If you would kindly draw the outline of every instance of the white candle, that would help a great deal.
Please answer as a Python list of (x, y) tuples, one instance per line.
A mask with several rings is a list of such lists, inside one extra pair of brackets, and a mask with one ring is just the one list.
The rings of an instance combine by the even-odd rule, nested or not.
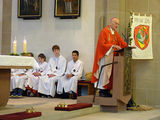
[(23, 49), (24, 53), (27, 53), (27, 42), (24, 37), (23, 45)]
[(16, 54), (17, 52), (17, 43), (16, 38), (13, 42), (13, 53)]

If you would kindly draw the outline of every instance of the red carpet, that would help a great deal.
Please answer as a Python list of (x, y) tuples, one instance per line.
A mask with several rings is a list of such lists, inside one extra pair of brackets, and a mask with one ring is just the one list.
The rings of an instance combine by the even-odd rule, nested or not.
[(0, 120), (21, 120), (31, 118), (37, 117), (41, 116), (41, 112), (28, 113), (26, 112), (20, 112), (16, 113), (8, 114), (4, 115), (0, 115)]
[(85, 108), (92, 107), (92, 104), (84, 103), (79, 103), (77, 104), (71, 104), (66, 107), (55, 107), (55, 110), (64, 111), (71, 111)]

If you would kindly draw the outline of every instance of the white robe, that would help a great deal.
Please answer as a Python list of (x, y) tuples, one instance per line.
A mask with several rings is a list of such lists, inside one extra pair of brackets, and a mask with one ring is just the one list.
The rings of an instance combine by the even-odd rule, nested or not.
[[(52, 58), (51, 57), (48, 63), (47, 69), (44, 73), (43, 71), (43, 75), (40, 77), (39, 82), (38, 92), (46, 95), (51, 95), (53, 98), (55, 95), (56, 85), (54, 84), (58, 81), (59, 77), (60, 77), (64, 75), (66, 67), (66, 60), (61, 54), (57, 59), (54, 55)], [(55, 76), (50, 78), (49, 79), (48, 74), (54, 74)]]
[[(10, 89), (12, 90), (16, 88), (19, 88), (25, 90), (26, 88), (25, 87), (27, 86), (28, 82), (28, 78), (32, 75), (33, 69), (27, 69), (29, 70), (23, 69), (13, 69), (12, 68), (11, 73), (13, 76), (11, 76), (11, 84)], [(34, 60), (34, 64), (33, 68), (35, 69), (39, 69), (39, 66), (37, 62), (35, 61)], [(20, 74), (25, 74), (22, 76), (17, 76)]]
[(79, 60), (78, 59), (75, 63), (72, 59), (68, 64), (66, 73), (65, 74), (65, 75), (69, 74), (73, 74), (74, 76), (68, 79), (67, 80), (66, 76), (61, 77), (58, 82), (57, 88), (57, 92), (58, 94), (62, 94), (63, 92), (63, 88), (65, 92), (72, 92), (72, 91), (76, 93), (77, 93), (77, 84), (78, 80), (82, 77), (83, 69), (83, 63)]
[(14, 77), (19, 74), (20, 74), (20, 70), (18, 69), (11, 69), (11, 80), (10, 78), (11, 81), (10, 86), (10, 90), (11, 92), (14, 88), (15, 90), (16, 84), (15, 80), (14, 82)]
[[(111, 75), (112, 69), (112, 65), (111, 65), (104, 67), (102, 70), (99, 81), (98, 86), (97, 88), (101, 89), (105, 89), (103, 86), (109, 83), (109, 80)], [(113, 62), (113, 47), (111, 47), (108, 52), (107, 52), (103, 58), (101, 58), (99, 65), (100, 66), (98, 71), (97, 78), (98, 78), (100, 71), (100, 70), (102, 66), (103, 65), (108, 64)], [(95, 89), (97, 85), (97, 81), (94, 85)]]
[[(27, 80), (27, 73), (26, 75), (27, 70), (25, 69), (21, 69), (17, 70), (16, 74), (13, 74), (15, 75), (11, 77), (11, 87), (12, 89), (19, 88), (25, 90), (25, 84)], [(18, 74), (25, 74), (22, 76), (18, 76)]]
[(39, 69), (34, 69), (32, 73), (32, 75), (28, 76), (28, 81), (27, 85), (34, 90), (38, 90), (38, 87), (40, 76), (34, 76), (33, 74), (34, 72), (38, 72), (41, 73), (45, 71), (47, 67), (47, 62), (42, 62), (44, 63), (38, 63), (39, 65)]

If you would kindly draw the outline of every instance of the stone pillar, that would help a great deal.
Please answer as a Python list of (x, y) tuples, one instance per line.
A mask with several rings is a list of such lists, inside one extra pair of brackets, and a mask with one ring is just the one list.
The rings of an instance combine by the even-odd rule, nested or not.
[(11, 50), (11, 29), (12, 13), (12, 0), (3, 0), (3, 5), (2, 20), (2, 34), (1, 49), (1, 54), (9, 54)]
[(3, 0), (0, 0), (0, 55), (1, 53), (1, 47), (2, 35), (2, 16), (3, 4)]
[(97, 40), (98, 41), (99, 34), (101, 31), (105, 26), (105, 22), (104, 17), (105, 19), (105, 15), (104, 11), (105, 13), (106, 0), (99, 0), (101, 1), (97, 0), (95, 2), (95, 47), (94, 45), (96, 51)]

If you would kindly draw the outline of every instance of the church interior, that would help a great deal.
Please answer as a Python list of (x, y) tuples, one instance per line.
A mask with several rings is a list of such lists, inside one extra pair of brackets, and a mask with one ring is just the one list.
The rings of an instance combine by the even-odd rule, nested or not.
[[(160, 36), (160, 13), (159, 0), (0, 0), (0, 90), (0, 120), (3, 120), (3, 116), (15, 113), (19, 113), (32, 110), (30, 114), (39, 113), (40, 115), (36, 117), (28, 117), (28, 119), (39, 120), (94, 120), (100, 119), (101, 120), (160, 120), (160, 57), (158, 47), (160, 43), (158, 40)], [(53, 93), (45, 95), (42, 89), (40, 90), (42, 94), (38, 94), (39, 88), (38, 88), (36, 96), (27, 96), (27, 93), (20, 97), (13, 97), (10, 85), (12, 85), (12, 69), (24, 69), (29, 70), (35, 67), (41, 53), (45, 55), (46, 62), (51, 64), (51, 59), (55, 55), (58, 48), (60, 56), (66, 58), (62, 64), (66, 62), (65, 66), (69, 65), (69, 61), (76, 59), (73, 55), (78, 56), (78, 60), (83, 62), (83, 71), (75, 86), (76, 86), (76, 90), (70, 94), (68, 98), (63, 98), (65, 94), (64, 93), (60, 99), (57, 93)], [(99, 43), (101, 32), (115, 18), (119, 20), (117, 31), (119, 35), (128, 45), (130, 49), (124, 48), (123, 55), (114, 56), (112, 68), (113, 76), (113, 87), (110, 91), (112, 96), (99, 97), (100, 93), (93, 81), (94, 72), (93, 71), (94, 61), (96, 58), (97, 46)], [(81, 109), (77, 108), (72, 111), (67, 111), (61, 108), (74, 104), (74, 105), (83, 103), (91, 105), (92, 106)], [(135, 105), (133, 109), (126, 108), (130, 101)], [(30, 53), (34, 54), (33, 58), (27, 57)], [(27, 84), (25, 90), (30, 90)], [(20, 120), (17, 116), (14, 120)], [(13, 118), (11, 117), (6, 119), (13, 120)], [(141, 41), (144, 37), (146, 41)], [(73, 73), (72, 77), (77, 77)], [(73, 95), (76, 95), (76, 99), (74, 99)], [(40, 84), (46, 84), (44, 81)], [(131, 53), (130, 57), (126, 56)], [(99, 62), (97, 66), (101, 66)], [(57, 87), (60, 85), (55, 83)], [(62, 92), (66, 91), (62, 88)], [(127, 50), (131, 51), (129, 54)], [(76, 71), (75, 68), (72, 73)], [(102, 77), (99, 76), (98, 80)], [(39, 80), (39, 85), (41, 80)]]

